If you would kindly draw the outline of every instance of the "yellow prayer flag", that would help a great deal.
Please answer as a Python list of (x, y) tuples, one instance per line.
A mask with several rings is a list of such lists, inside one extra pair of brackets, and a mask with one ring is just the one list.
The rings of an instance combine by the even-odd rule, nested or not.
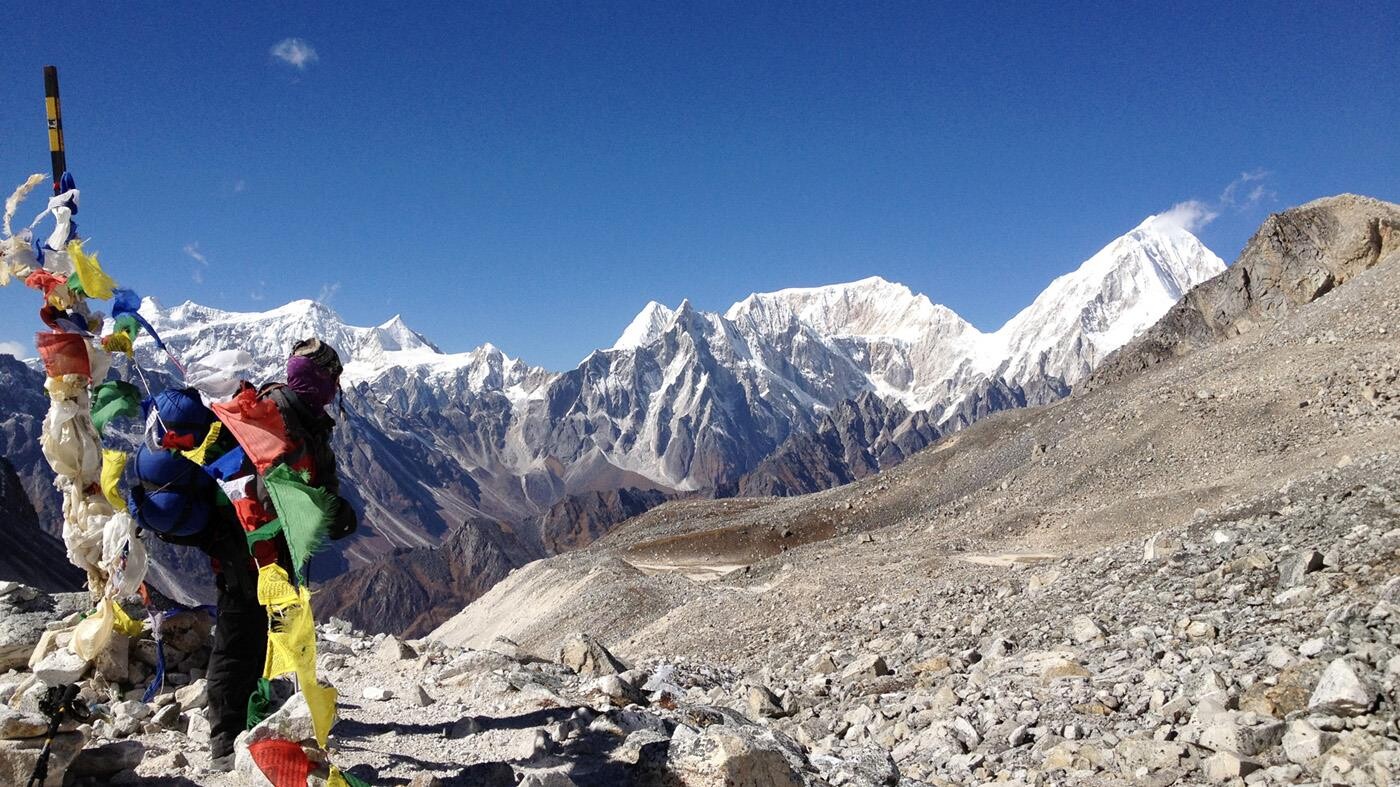
[(84, 251), (80, 239), (68, 242), (67, 250), (85, 294), (89, 297), (104, 300), (112, 298), (116, 282), (103, 271), (95, 255), (89, 255)]
[(131, 638), (139, 638), (145, 629), (142, 622), (132, 619), (125, 611), (120, 604), (115, 601), (111, 601), (114, 618), (114, 629), (119, 632)]
[(222, 431), (222, 424), (218, 421), (214, 421), (208, 431), (205, 438), (200, 445), (193, 449), (179, 452), (194, 463), (202, 466), (206, 464), (206, 454), (218, 439)]
[(118, 483), (129, 458), (127, 454), (119, 450), (108, 449), (102, 451), (102, 466), (100, 474), (100, 483), (103, 494), (110, 503), (115, 511), (128, 511), (127, 503), (118, 488)]

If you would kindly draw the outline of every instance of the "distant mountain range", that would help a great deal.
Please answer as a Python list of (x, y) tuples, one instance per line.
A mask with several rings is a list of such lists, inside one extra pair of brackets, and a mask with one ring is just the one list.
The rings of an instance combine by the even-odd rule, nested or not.
[[(319, 561), (322, 576), (408, 548), (432, 548), (467, 521), (503, 523), (511, 538), (485, 540), (512, 561), (584, 545), (621, 519), (673, 496), (801, 493), (849, 481), (892, 465), (919, 448), (996, 410), (1052, 401), (1089, 373), (1107, 355), (1156, 322), (1188, 289), (1225, 269), (1224, 263), (1189, 232), (1152, 216), (1046, 288), (1033, 303), (995, 332), (983, 333), (946, 307), (883, 278), (751, 295), (720, 314), (650, 302), (611, 347), (593, 352), (574, 369), (555, 373), (508, 357), (489, 343), (465, 353), (445, 353), (397, 317), (372, 329), (346, 325), (330, 308), (305, 299), (262, 313), (234, 313), (188, 303), (166, 309), (148, 298), (141, 309), (171, 347), (187, 361), (223, 349), (246, 348), (256, 360), (249, 377), (259, 382), (280, 377), (285, 354), (295, 341), (316, 334), (347, 354), (345, 426), (337, 430), (336, 449), (351, 498), (365, 511), (362, 532)], [(31, 495), (44, 498), (42, 461), (30, 437), (44, 402), (36, 382), (0, 391), (0, 439)], [(145, 368), (165, 366), (154, 347), (143, 340), (137, 354)], [(58, 527), (53, 502), (38, 499), (35, 506), (49, 531)]]

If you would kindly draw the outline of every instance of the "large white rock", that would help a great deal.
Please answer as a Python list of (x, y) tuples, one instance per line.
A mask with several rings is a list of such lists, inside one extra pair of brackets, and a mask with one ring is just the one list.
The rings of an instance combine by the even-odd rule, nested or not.
[(39, 681), (50, 687), (77, 682), (89, 669), (88, 662), (67, 648), (60, 648), (45, 656), (34, 668), (33, 673)]
[[(45, 741), (43, 737), (18, 740), (0, 740), (0, 785), (27, 785)], [(86, 742), (85, 734), (78, 732), (68, 732), (57, 735), (52, 743), (46, 785), (63, 785), (65, 773)]]
[(668, 769), (682, 787), (804, 787), (810, 783), (807, 764), (796, 744), (763, 727), (716, 724), (705, 728), (693, 736), (677, 737), (672, 741), (667, 762)]
[(1308, 707), (1311, 712), (1339, 716), (1357, 716), (1367, 713), (1375, 704), (1377, 697), (1376, 689), (1359, 673), (1355, 662), (1346, 656), (1333, 661), (1323, 673), (1309, 701)]

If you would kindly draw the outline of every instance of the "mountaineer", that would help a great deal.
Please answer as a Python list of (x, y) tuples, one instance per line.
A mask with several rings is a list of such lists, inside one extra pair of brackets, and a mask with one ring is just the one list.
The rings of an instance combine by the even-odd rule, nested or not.
[(215, 770), (232, 770), (235, 738), (268, 710), (249, 700), (268, 699), (266, 687), (260, 687), (268, 652), (268, 615), (258, 598), (259, 567), (276, 563), (292, 574), (298, 573), (285, 536), (279, 532), (261, 538), (257, 532), (274, 521), (277, 515), (260, 471), (275, 463), (302, 473), (309, 484), (329, 492), (335, 505), (325, 514), (325, 534), (336, 540), (355, 532), (358, 518), (341, 496), (330, 439), (335, 420), (324, 411), (338, 393), (342, 361), (331, 346), (315, 338), (296, 343), (288, 360), (286, 383), (270, 383), (255, 391), (245, 382), (237, 395), (264, 415), (254, 426), (276, 433), (274, 442), (253, 444), (246, 431), (227, 427), (202, 401), (194, 389), (166, 390), (149, 401), (148, 439), (135, 456), (139, 483), (131, 491), (128, 505), (140, 524), (168, 542), (199, 547), (210, 557), (216, 572), (217, 594), (216, 626), (207, 674), (211, 764)]

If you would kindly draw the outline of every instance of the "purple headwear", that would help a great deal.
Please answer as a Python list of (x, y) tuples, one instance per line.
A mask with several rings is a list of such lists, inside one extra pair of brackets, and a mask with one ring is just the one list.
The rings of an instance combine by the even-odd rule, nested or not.
[(318, 409), (330, 404), (339, 388), (340, 359), (334, 349), (316, 339), (309, 339), (298, 343), (288, 360), (287, 371), (287, 386), (307, 405)]

